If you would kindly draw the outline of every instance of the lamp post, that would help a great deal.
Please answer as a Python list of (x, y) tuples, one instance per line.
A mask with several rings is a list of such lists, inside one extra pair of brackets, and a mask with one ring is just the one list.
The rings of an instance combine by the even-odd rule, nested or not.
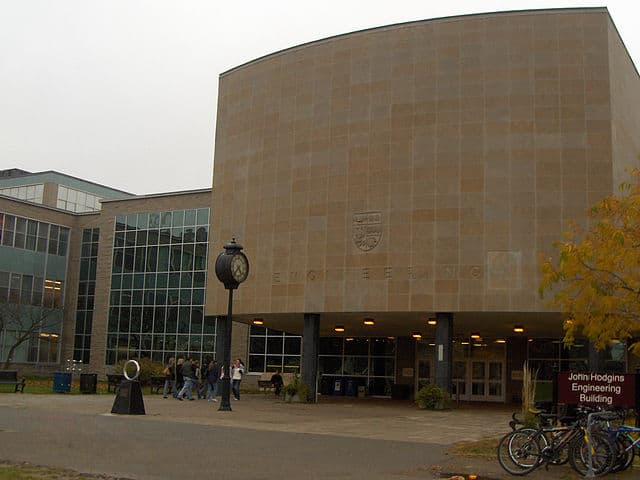
[(217, 278), (223, 283), (225, 288), (229, 291), (228, 302), (228, 312), (223, 331), (222, 369), (224, 376), (222, 384), (220, 411), (231, 411), (230, 396), (231, 368), (230, 369), (231, 355), (232, 314), (233, 290), (238, 288), (239, 284), (247, 279), (249, 271), (249, 263), (247, 258), (242, 251), (243, 247), (239, 244), (235, 242), (235, 237), (232, 241), (224, 245), (224, 252), (220, 253), (217, 258), (215, 264), (215, 270)]

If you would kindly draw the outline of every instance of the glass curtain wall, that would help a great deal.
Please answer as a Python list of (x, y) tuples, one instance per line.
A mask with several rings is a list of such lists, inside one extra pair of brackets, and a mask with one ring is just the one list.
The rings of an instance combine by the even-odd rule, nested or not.
[[(355, 338), (331, 337), (321, 337), (319, 349), (319, 373), (321, 380), (321, 393), (331, 395), (336, 380), (344, 381), (345, 393), (356, 394), (358, 386), (364, 386), (370, 395), (391, 395), (391, 388), (394, 382), (396, 354), (396, 342), (394, 338), (380, 337), (359, 337)], [(277, 370), (299, 373), (302, 350), (302, 336), (253, 325), (250, 327), (249, 344), (249, 372), (269, 372)], [(346, 392), (347, 380), (352, 391)]]
[(215, 356), (216, 322), (205, 322), (204, 317), (209, 219), (209, 208), (132, 214), (116, 217), (114, 237), (106, 359), (106, 364), (113, 364), (120, 360), (146, 357), (161, 363), (170, 356), (192, 356), (201, 359)]
[(80, 261), (80, 269), (76, 317), (73, 360), (89, 363), (90, 357), (92, 327), (95, 293), (97, 262), (98, 253), (99, 231), (97, 228), (83, 230)]
[(0, 259), (5, 268), (0, 273), (0, 306), (3, 311), (3, 323), (0, 335), (0, 358), (3, 362), (10, 354), (14, 363), (57, 363), (59, 359), (64, 285), (66, 274), (66, 261), (70, 231), (68, 227), (10, 214), (0, 211)]
[(390, 396), (392, 386), (394, 382), (396, 355), (396, 340), (385, 337), (322, 337), (320, 341), (319, 354), (319, 374), (321, 379), (320, 390), (324, 395), (332, 394), (339, 384), (343, 394), (352, 395), (357, 395), (357, 387), (365, 387), (368, 394), (373, 395)]

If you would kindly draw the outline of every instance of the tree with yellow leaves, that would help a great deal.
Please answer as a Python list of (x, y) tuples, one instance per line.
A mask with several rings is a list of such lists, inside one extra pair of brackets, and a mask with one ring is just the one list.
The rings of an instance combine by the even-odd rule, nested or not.
[[(630, 339), (640, 331), (640, 170), (632, 170), (632, 175), (636, 183), (625, 183), (620, 186), (620, 194), (607, 197), (594, 206), (590, 211), (591, 225), (586, 231), (575, 224), (571, 225), (563, 240), (554, 244), (559, 249), (557, 258), (542, 258), (542, 279), (539, 289), (541, 297), (546, 292), (552, 294), (551, 304), (559, 308), (566, 315), (564, 344), (572, 345), (576, 334), (581, 333), (595, 343), (596, 349), (603, 349), (614, 339)], [(640, 356), (640, 341), (631, 345), (632, 352)]]

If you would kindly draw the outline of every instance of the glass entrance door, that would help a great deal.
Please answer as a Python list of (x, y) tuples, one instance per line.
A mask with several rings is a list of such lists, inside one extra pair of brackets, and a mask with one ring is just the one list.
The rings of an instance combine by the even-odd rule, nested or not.
[(487, 400), (492, 401), (504, 401), (504, 366), (503, 362), (493, 361), (489, 361), (488, 364), (487, 393)]
[(485, 400), (486, 392), (486, 361), (473, 360), (471, 363), (471, 375), (470, 382), (471, 400)]
[(467, 390), (466, 386), (467, 378), (467, 361), (453, 361), (452, 384), (452, 398), (457, 399), (460, 394), (460, 400), (467, 400)]
[(505, 385), (504, 364), (504, 360), (472, 359), (465, 360), (454, 360), (453, 364), (452, 381), (452, 398), (457, 399), (459, 393), (461, 401), (488, 401), (503, 402)]

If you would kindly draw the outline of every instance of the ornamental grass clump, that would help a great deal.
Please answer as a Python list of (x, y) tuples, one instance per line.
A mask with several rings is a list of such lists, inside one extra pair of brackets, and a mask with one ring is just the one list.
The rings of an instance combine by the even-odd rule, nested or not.
[(538, 374), (538, 370), (533, 371), (529, 366), (528, 361), (525, 361), (523, 367), (522, 405), (522, 413), (525, 425), (528, 426), (537, 426), (537, 420), (535, 414), (536, 410), (535, 406), (536, 388), (536, 383)]
[(313, 398), (313, 393), (311, 387), (305, 383), (300, 379), (299, 375), (296, 375), (293, 381), (287, 385), (282, 388), (282, 392), (286, 401), (290, 403), (295, 400), (302, 402), (310, 402)]

